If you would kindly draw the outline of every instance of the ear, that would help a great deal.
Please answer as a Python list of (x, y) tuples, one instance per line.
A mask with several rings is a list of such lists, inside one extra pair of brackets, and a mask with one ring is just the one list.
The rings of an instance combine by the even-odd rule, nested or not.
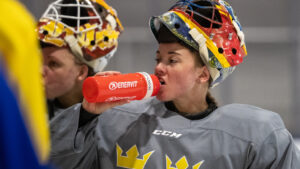
[(87, 78), (88, 74), (88, 66), (86, 65), (82, 65), (81, 64), (80, 69), (78, 76), (78, 80), (81, 81), (82, 81)]
[(204, 83), (208, 82), (210, 78), (210, 74), (208, 69), (207, 66), (204, 66), (200, 68), (199, 71), (199, 75), (197, 81), (199, 83)]

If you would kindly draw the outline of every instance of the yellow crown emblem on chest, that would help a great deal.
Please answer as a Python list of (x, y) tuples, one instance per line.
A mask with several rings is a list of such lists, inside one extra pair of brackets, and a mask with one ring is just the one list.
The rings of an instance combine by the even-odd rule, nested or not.
[(121, 147), (117, 144), (116, 143), (117, 159), (117, 166), (120, 167), (128, 168), (133, 169), (143, 169), (147, 162), (150, 157), (154, 151), (151, 151), (143, 155), (142, 158), (137, 158), (139, 155), (139, 153), (136, 145), (132, 146), (126, 153), (126, 156), (124, 156), (122, 155), (123, 151)]

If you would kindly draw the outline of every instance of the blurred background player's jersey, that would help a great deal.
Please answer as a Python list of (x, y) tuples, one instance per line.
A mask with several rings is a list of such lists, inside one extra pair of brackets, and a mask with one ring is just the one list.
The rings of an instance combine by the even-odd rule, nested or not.
[(8, 169), (31, 168), (29, 169), (40, 168), (46, 168), (50, 146), (49, 132), (48, 130), (46, 106), (44, 91), (42, 83), (42, 76), (41, 72), (42, 66), (42, 59), (35, 30), (35, 23), (32, 17), (22, 5), (17, 0), (1, 0), (0, 3), (0, 94), (0, 168)]

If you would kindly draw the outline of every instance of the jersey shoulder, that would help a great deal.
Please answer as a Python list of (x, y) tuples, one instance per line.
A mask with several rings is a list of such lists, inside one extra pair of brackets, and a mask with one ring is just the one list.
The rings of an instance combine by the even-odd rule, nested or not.
[(247, 141), (255, 141), (259, 142), (264, 140), (268, 135), (277, 130), (285, 128), (284, 124), (281, 118), (277, 113), (264, 109), (250, 105), (242, 104), (229, 104), (216, 109), (208, 123), (207, 122), (207, 127), (225, 132), (231, 135)]

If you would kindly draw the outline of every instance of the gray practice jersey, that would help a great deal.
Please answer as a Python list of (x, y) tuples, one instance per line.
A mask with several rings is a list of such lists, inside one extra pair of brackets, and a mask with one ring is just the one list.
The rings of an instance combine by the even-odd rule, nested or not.
[(300, 169), (300, 153), (293, 142), (292, 137), (285, 127), (280, 117), (275, 113), (249, 105), (233, 104), (220, 107), (203, 119), (195, 120), (190, 120), (178, 114), (167, 109), (163, 103), (155, 99), (148, 99), (141, 101), (137, 101), (109, 110), (82, 127), (78, 128), (80, 104), (74, 106), (56, 116), (51, 122), (52, 148), (51, 161), (62, 168), (102, 169), (119, 168), (146, 169)]

